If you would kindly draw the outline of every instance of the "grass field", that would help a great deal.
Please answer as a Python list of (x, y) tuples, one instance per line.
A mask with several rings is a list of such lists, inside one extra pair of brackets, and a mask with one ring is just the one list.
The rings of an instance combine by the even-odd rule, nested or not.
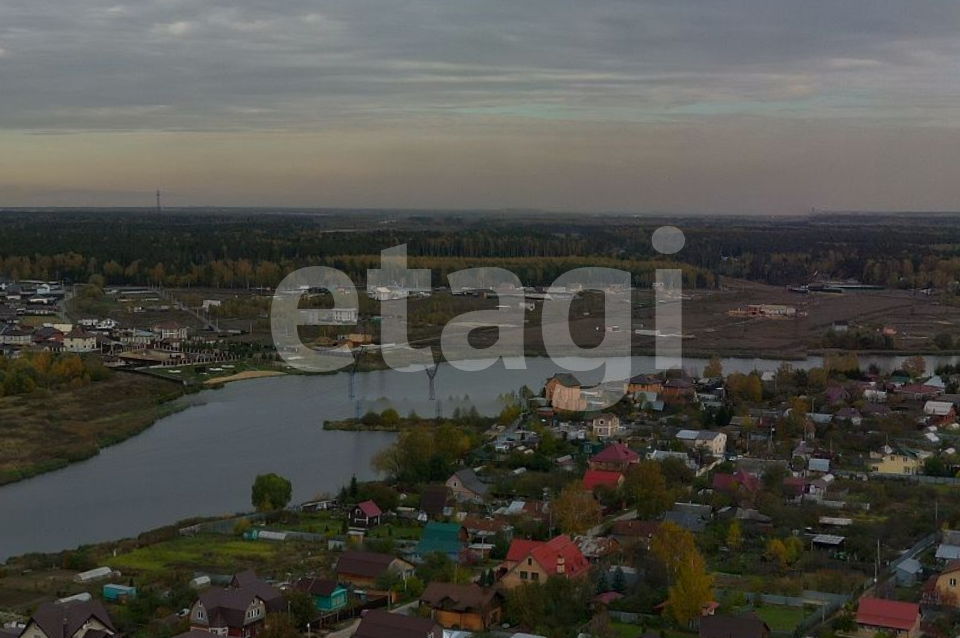
[(793, 631), (799, 624), (810, 612), (802, 607), (791, 607), (783, 606), (766, 605), (755, 610), (755, 613), (768, 624), (773, 631)]
[(0, 438), (0, 485), (16, 481), (96, 455), (101, 448), (122, 441), (143, 431), (158, 419), (173, 412), (177, 408), (165, 402), (180, 395), (181, 389), (169, 382), (138, 375), (116, 373), (112, 378), (73, 389), (65, 387), (0, 398), (0, 422), (3, 426), (3, 434)]
[(161, 573), (182, 568), (191, 571), (209, 571), (213, 573), (231, 574), (244, 569), (265, 565), (275, 559), (282, 545), (268, 542), (246, 541), (224, 536), (197, 536), (179, 538), (134, 550), (111, 559), (111, 566), (126, 573), (136, 573), (139, 578), (149, 579)]

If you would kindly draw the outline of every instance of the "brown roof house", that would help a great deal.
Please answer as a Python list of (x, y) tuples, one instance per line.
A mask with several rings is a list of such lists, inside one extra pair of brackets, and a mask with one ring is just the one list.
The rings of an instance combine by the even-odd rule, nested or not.
[(239, 638), (255, 638), (262, 629), (268, 614), (281, 611), (284, 607), (284, 600), (280, 591), (260, 579), (252, 572), (244, 572), (234, 576), (229, 588), (212, 588), (202, 593), (199, 599), (190, 610), (190, 629)]
[(358, 551), (346, 551), (341, 556), (336, 567), (337, 579), (341, 582), (348, 583), (356, 587), (367, 588), (373, 586), (380, 577), (388, 573), (398, 574), (404, 580), (413, 574), (414, 567), (412, 563), (388, 554)]
[(463, 585), (434, 582), (429, 584), (420, 598), (420, 605), (430, 609), (432, 619), (447, 629), (461, 629), (471, 631), (483, 631), (492, 626), (500, 623), (502, 607), (504, 602), (503, 594), (494, 589), (485, 589), (475, 584)]
[(28, 622), (20, 635), (25, 638), (104, 638), (117, 635), (112, 620), (101, 602), (97, 600), (81, 601), (76, 600), (67, 602), (50, 602), (41, 604)]
[(432, 619), (419, 618), (377, 610), (371, 610), (364, 614), (358, 627), (352, 638), (443, 638), (443, 628)]

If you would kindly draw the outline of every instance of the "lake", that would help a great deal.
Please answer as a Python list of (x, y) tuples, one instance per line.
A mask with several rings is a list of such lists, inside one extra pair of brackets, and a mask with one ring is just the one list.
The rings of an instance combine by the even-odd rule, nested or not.
[[(103, 451), (98, 456), (70, 467), (0, 488), (0, 561), (22, 553), (59, 551), (83, 544), (127, 537), (192, 516), (226, 514), (250, 509), (250, 488), (257, 473), (276, 472), (293, 481), (295, 502), (305, 501), (322, 492), (335, 492), (355, 474), (361, 479), (373, 478), (370, 457), (394, 440), (393, 433), (324, 431), (322, 422), (354, 416), (357, 402), (349, 400), (347, 373), (324, 376), (284, 376), (245, 381), (179, 399), (190, 408), (165, 418), (137, 437)], [(474, 405), (485, 415), (500, 411), (499, 397), (525, 384), (537, 391), (547, 377), (562, 369), (548, 358), (526, 358), (526, 369), (505, 369), (502, 364), (477, 372), (461, 371), (448, 364), (442, 365), (435, 381), (436, 393), (447, 415), (458, 405)], [(426, 373), (389, 370), (357, 374), (355, 388), (361, 411), (393, 405), (404, 414), (414, 409), (423, 416), (434, 415), (435, 405), (429, 398)], [(724, 372), (777, 369), (779, 361), (759, 359), (724, 359)], [(864, 367), (873, 362), (888, 370), (902, 362), (902, 357), (860, 357)], [(655, 371), (653, 357), (632, 357), (632, 374)], [(814, 357), (791, 365), (806, 368), (822, 365), (821, 359)], [(689, 370), (700, 371), (706, 362), (689, 358), (684, 363)], [(600, 373), (576, 372), (585, 384), (600, 379)], [(928, 357), (929, 370), (941, 361)]]

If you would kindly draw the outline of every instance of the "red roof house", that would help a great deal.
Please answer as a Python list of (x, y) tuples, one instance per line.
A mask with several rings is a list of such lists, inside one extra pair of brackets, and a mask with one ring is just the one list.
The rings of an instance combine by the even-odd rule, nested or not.
[(530, 582), (542, 582), (555, 577), (571, 579), (577, 578), (588, 573), (591, 565), (574, 541), (568, 535), (560, 535), (546, 542), (528, 541), (513, 541), (507, 557), (508, 570), (502, 581), (503, 586), (509, 589)]
[(615, 490), (619, 488), (624, 482), (624, 477), (622, 473), (613, 471), (597, 470), (587, 470), (583, 478), (583, 488), (588, 491), (592, 492), (595, 488), (602, 486)]
[(630, 466), (639, 462), (640, 458), (638, 454), (622, 443), (616, 442), (608, 446), (590, 459), (589, 464), (590, 469), (603, 470), (625, 473)]
[(356, 505), (351, 511), (350, 522), (351, 526), (369, 529), (379, 525), (383, 512), (375, 502), (371, 501), (366, 501)]
[(856, 620), (857, 624), (862, 628), (870, 631), (891, 630), (897, 635), (913, 638), (920, 635), (920, 611), (919, 604), (888, 600), (869, 597), (865, 597), (860, 600)]

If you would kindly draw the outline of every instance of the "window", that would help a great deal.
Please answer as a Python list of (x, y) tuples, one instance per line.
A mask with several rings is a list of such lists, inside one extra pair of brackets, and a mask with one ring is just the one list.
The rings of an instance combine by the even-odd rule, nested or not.
[(527, 561), (528, 566), (531, 565), (532, 565), (532, 558), (528, 558)]
[(951, 578), (949, 581), (950, 586), (952, 587), (956, 587), (958, 583), (958, 582), (957, 578)]
[(540, 574), (537, 572), (532, 572), (531, 575), (532, 579), (534, 582), (539, 581)]
[(521, 580), (527, 580), (528, 578), (528, 572), (526, 571), (522, 571), (521, 570), (520, 575)]

